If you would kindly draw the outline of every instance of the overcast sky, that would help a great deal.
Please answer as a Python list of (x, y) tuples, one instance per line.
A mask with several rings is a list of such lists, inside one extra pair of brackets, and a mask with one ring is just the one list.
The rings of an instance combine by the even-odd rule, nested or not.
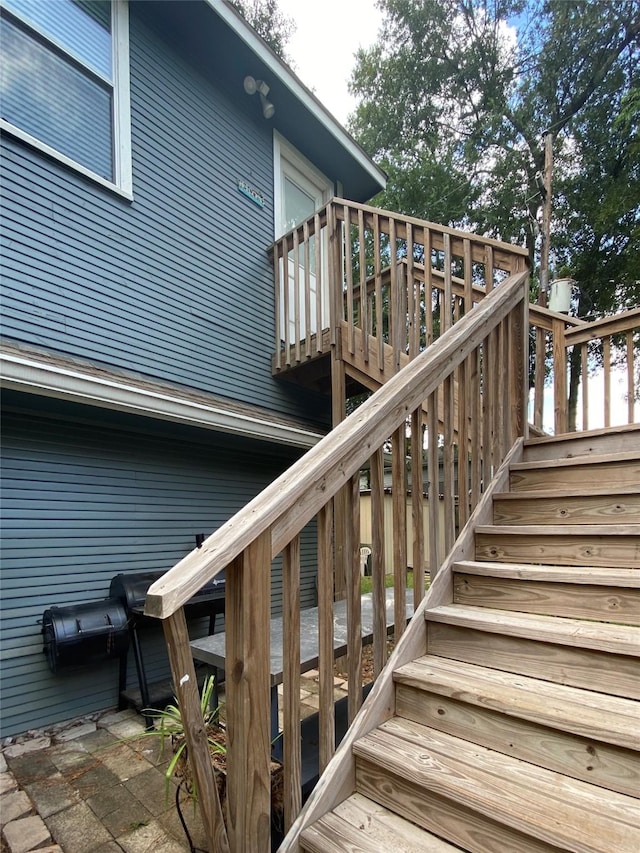
[(354, 62), (354, 54), (360, 46), (367, 47), (375, 41), (382, 16), (371, 0), (278, 0), (280, 8), (286, 16), (294, 19), (297, 28), (286, 49), (294, 64), (296, 73), (341, 123), (345, 124), (348, 114), (354, 109), (354, 102), (346, 89)]

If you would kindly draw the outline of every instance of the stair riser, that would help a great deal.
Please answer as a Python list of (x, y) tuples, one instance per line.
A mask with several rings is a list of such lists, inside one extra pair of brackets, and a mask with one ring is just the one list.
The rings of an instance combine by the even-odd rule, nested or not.
[(637, 536), (614, 535), (610, 536), (598, 535), (586, 535), (554, 534), (542, 535), (477, 533), (475, 539), (475, 559), (499, 562), (510, 562), (530, 564), (542, 564), (623, 568), (640, 568), (640, 542)]
[(388, 775), (381, 766), (356, 757), (356, 790), (389, 809), (397, 812), (426, 830), (434, 832), (465, 850), (472, 850), (476, 853), (557, 853), (558, 848), (526, 835), (435, 793), (418, 788), (407, 780), (397, 776)]
[(640, 661), (636, 658), (576, 647), (553, 644), (433, 622), (427, 622), (427, 653), (484, 666), (489, 663), (493, 668), (554, 682), (640, 700)]
[(640, 484), (640, 460), (636, 461), (625, 461), (592, 463), (586, 462), (582, 465), (559, 465), (555, 467), (520, 470), (512, 470), (510, 474), (510, 490), (520, 492), (549, 489), (573, 489), (588, 488), (596, 482), (600, 488), (609, 487), (614, 488), (624, 483), (636, 486)]
[(502, 525), (507, 524), (521, 525), (534, 524), (562, 524), (566, 525), (640, 523), (640, 494), (616, 496), (584, 495), (551, 497), (547, 498), (507, 498), (494, 500), (494, 524)]
[(475, 704), (470, 704), (398, 683), (396, 690), (396, 714), (419, 723), (563, 774), (622, 793), (636, 796), (640, 788), (640, 755), (625, 749), (542, 726), (532, 722), (485, 708)]
[(556, 459), (624, 452), (637, 452), (640, 445), (640, 430), (625, 427), (604, 432), (598, 435), (585, 433), (580, 433), (554, 440), (533, 441), (524, 444), (523, 461), (543, 461)]
[(629, 589), (614, 587), (593, 586), (582, 584), (554, 583), (460, 574), (454, 574), (454, 603), (554, 616), (613, 622), (640, 626), (640, 589)]

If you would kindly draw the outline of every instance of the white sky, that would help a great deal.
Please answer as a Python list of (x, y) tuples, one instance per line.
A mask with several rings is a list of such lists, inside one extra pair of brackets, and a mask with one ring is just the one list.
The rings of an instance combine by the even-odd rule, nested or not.
[(355, 108), (355, 102), (348, 92), (347, 85), (354, 63), (354, 55), (359, 47), (368, 47), (375, 41), (381, 21), (381, 14), (372, 0), (277, 0), (281, 11), (296, 22), (297, 28), (286, 48), (287, 53), (294, 63), (294, 70), (300, 78), (315, 94), (335, 117), (344, 125), (348, 115)]

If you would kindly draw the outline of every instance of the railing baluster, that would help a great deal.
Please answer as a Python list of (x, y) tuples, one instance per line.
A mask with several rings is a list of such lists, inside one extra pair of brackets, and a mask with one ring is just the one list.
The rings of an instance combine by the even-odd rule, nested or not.
[(489, 245), (485, 245), (485, 289), (487, 294), (491, 292), (494, 286), (494, 258), (493, 247)]
[(275, 364), (276, 370), (282, 370), (282, 341), (281, 318), (281, 311), (284, 307), (283, 301), (284, 297), (281, 284), (281, 264), (279, 252), (281, 242), (276, 242), (274, 250), (274, 258), (273, 262), (274, 268), (274, 274), (275, 336)]
[(333, 599), (334, 577), (333, 542), (333, 506), (331, 500), (320, 509), (317, 522), (318, 538), (318, 609), (319, 631), (319, 768), (321, 774), (335, 752), (335, 717), (333, 683), (333, 667), (334, 663), (333, 642)]
[(627, 422), (630, 424), (634, 422), (635, 402), (634, 375), (635, 377), (634, 366), (634, 358), (633, 335), (633, 331), (627, 331), (625, 338), (626, 339), (627, 383), (628, 408), (627, 413)]
[(423, 451), (422, 406), (412, 413), (411, 428), (411, 461), (412, 469), (411, 486), (412, 508), (413, 546), (413, 570), (414, 610), (418, 605), (424, 596), (425, 588), (424, 557), (425, 550), (424, 537), (423, 474)]
[(304, 297), (305, 319), (305, 355), (307, 359), (311, 357), (311, 281), (310, 262), (310, 245), (309, 222), (307, 219), (303, 225), (303, 235), (304, 281)]
[(588, 369), (588, 345), (586, 342), (581, 345), (581, 372), (582, 394), (582, 430), (588, 430), (589, 418), (589, 392)]
[(386, 570), (385, 559), (384, 461), (382, 446), (376, 450), (371, 459), (371, 508), (372, 530), (372, 579), (374, 632), (373, 641), (374, 675), (378, 676), (386, 662), (386, 643), (387, 637), (385, 591), (385, 574)]
[(352, 249), (350, 209), (346, 204), (344, 207), (344, 230), (346, 287), (347, 307), (348, 340), (349, 352), (353, 355), (355, 352), (355, 331), (354, 308), (353, 274), (352, 259)]
[(348, 556), (347, 573), (347, 643), (348, 701), (348, 722), (351, 723), (362, 703), (362, 648), (361, 615), (360, 546), (359, 477), (359, 472), (350, 479), (344, 490), (346, 498), (346, 541), (345, 548)]
[(405, 325), (402, 320), (401, 311), (402, 302), (398, 279), (397, 250), (396, 220), (392, 217), (389, 221), (390, 284), (389, 307), (389, 341), (393, 348), (394, 370), (398, 372), (400, 365), (401, 340), (405, 332)]
[(540, 431), (543, 427), (543, 418), (545, 375), (546, 347), (546, 334), (544, 329), (537, 327), (536, 332), (535, 375), (534, 381), (535, 385), (534, 390), (534, 424)]
[(282, 572), (283, 598), (283, 718), (284, 796), (284, 815), (285, 831), (291, 826), (301, 808), (301, 750), (300, 727), (300, 538), (298, 534), (286, 547), (283, 553)]
[(336, 347), (338, 323), (344, 316), (343, 280), (342, 268), (343, 269), (342, 259), (346, 251), (346, 241), (344, 233), (344, 228), (339, 222), (336, 213), (336, 206), (330, 202), (326, 207), (327, 215), (328, 252), (329, 285), (328, 289), (329, 297), (329, 309), (330, 337), (331, 345)]
[(452, 376), (447, 376), (443, 383), (443, 414), (444, 436), (443, 459), (444, 493), (445, 554), (451, 549), (456, 538), (455, 529), (455, 497), (454, 474), (454, 434), (453, 423), (454, 401), (454, 386)]
[(483, 445), (482, 428), (483, 424), (482, 411), (482, 378), (480, 372), (484, 359), (479, 347), (474, 350), (470, 358), (471, 370), (470, 390), (471, 400), (470, 410), (471, 426), (471, 503), (472, 510), (479, 503), (482, 490), (482, 449)]
[(432, 241), (430, 229), (424, 228), (424, 256), (425, 278), (425, 347), (430, 346), (434, 340), (433, 317), (433, 282), (432, 255)]
[(301, 360), (301, 317), (300, 292), (299, 236), (298, 227), (293, 231), (293, 253), (294, 291), (294, 329), (295, 359), (298, 364)]
[(379, 215), (375, 213), (373, 219), (374, 262), (375, 296), (375, 325), (378, 348), (378, 363), (381, 372), (384, 368), (384, 314), (382, 288), (381, 259), (380, 248), (380, 232)]
[(441, 309), (441, 332), (447, 331), (452, 324), (452, 303), (453, 299), (451, 262), (452, 264), (450, 235), (447, 233), (443, 233), (444, 257), (444, 310)]
[(360, 309), (359, 313), (360, 324), (363, 334), (363, 357), (366, 364), (369, 360), (369, 336), (370, 332), (369, 321), (367, 281), (365, 231), (364, 214), (362, 210), (358, 210), (358, 233), (359, 255), (359, 270), (360, 274), (359, 279)]
[(314, 217), (314, 233), (316, 264), (316, 353), (323, 353), (323, 345), (324, 313), (325, 313), (323, 289), (324, 285), (325, 262), (326, 262), (323, 242), (323, 236), (320, 223), (320, 216), (317, 212)]
[(428, 489), (429, 515), (429, 556), (430, 580), (432, 584), (439, 567), (440, 531), (439, 490), (439, 453), (438, 449), (439, 441), (438, 418), (438, 389), (436, 388), (428, 398), (427, 407), (428, 465), (429, 484)]
[(406, 593), (407, 547), (407, 499), (406, 466), (406, 428), (404, 423), (392, 434), (392, 480), (393, 536), (394, 601), (394, 636), (397, 643), (403, 631), (406, 618), (406, 607), (405, 603)]
[(603, 338), (603, 358), (604, 380), (604, 424), (605, 428), (610, 426), (611, 418), (611, 337), (607, 336)]
[(467, 371), (467, 361), (460, 363), (457, 374), (457, 404), (458, 446), (458, 494), (459, 526), (460, 530), (466, 523), (469, 516), (469, 469), (468, 460), (469, 456), (468, 439), (468, 426), (467, 403), (468, 388)]

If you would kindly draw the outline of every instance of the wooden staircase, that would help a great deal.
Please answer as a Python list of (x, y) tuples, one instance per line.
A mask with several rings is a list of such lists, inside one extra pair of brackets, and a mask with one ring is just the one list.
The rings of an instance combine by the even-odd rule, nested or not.
[(449, 851), (462, 850), (474, 853), (550, 853), (554, 851), (638, 853), (640, 840), (640, 429), (527, 441), (522, 460), (510, 466), (508, 491), (493, 495), (493, 523), (475, 526), (475, 556), (452, 564), (453, 601), (426, 608), (426, 623), (409, 629), (426, 631), (426, 653), (395, 669), (395, 714), (354, 742), (355, 793), (304, 829), (299, 842), (308, 853)]

